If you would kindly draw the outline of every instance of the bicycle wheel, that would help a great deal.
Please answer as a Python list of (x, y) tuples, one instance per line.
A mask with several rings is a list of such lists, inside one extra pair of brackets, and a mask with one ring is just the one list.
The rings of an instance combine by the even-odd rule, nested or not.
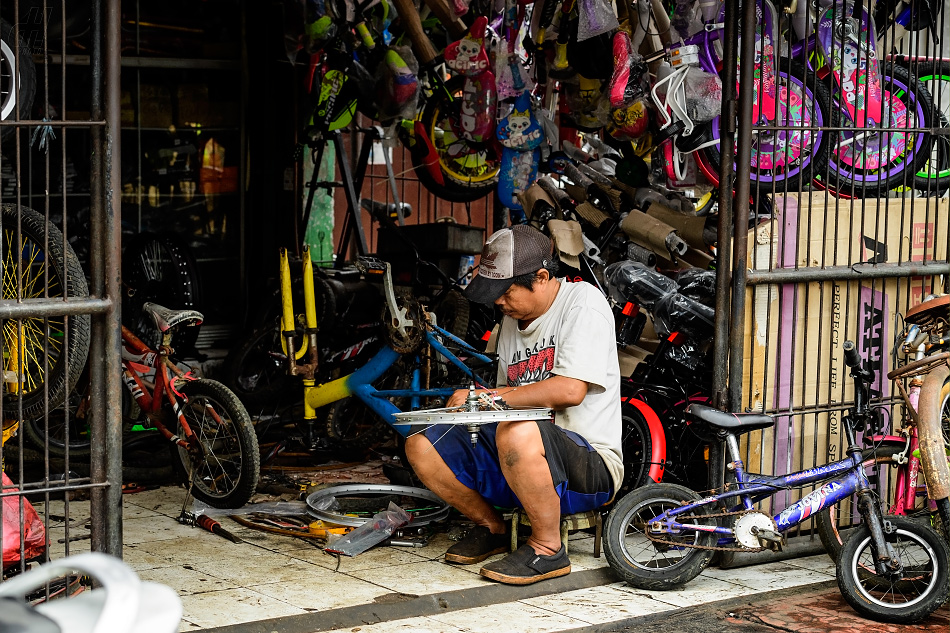
[[(253, 332), (242, 342), (230, 351), (224, 362), (222, 380), (247, 407), (262, 407), (273, 404), (286, 396), (291, 396), (297, 387), (297, 381), (287, 374), (286, 357), (282, 348), (282, 337), (278, 319)], [(295, 349), (299, 349), (304, 337), (299, 337)]]
[[(18, 109), (20, 119), (29, 119), (35, 94), (36, 72), (31, 51), (22, 38), (17, 38), (13, 25), (5, 20), (0, 19), (0, 120), (13, 120)], [(0, 131), (0, 137), (5, 138), (14, 132), (15, 127), (2, 127)], [(19, 66), (19, 76), (17, 77), (17, 66)]]
[(70, 457), (81, 458), (88, 458), (91, 452), (91, 442), (88, 424), (85, 416), (88, 408), (87, 385), (83, 383), (81, 387), (72, 390), (64, 404), (56, 409), (50, 411), (46, 418), (41, 417), (25, 421), (22, 427), (26, 439), (40, 450), (48, 449), (50, 455), (58, 457), (64, 456), (68, 445)]
[(438, 91), (429, 98), (423, 111), (421, 121), (439, 156), (439, 162), (445, 184), (440, 186), (427, 172), (425, 166), (419, 162), (419, 156), (412, 152), (413, 163), (420, 182), (436, 196), (451, 202), (470, 202), (491, 194), (497, 186), (501, 158), (489, 143), (472, 144), (455, 134), (458, 125), (452, 122), (458, 119), (463, 83), (462, 78), (456, 77), (445, 83), (446, 92)]
[[(914, 188), (921, 192), (931, 195), (942, 196), (950, 189), (950, 137), (944, 134), (935, 134), (929, 158), (914, 176)], [(950, 62), (944, 61), (921, 63), (918, 68), (918, 81), (926, 87), (932, 98), (934, 108), (932, 118), (935, 125), (943, 129), (950, 128)]]
[[(754, 137), (751, 158), (750, 178), (760, 194), (770, 194), (774, 191), (800, 191), (802, 182), (809, 183), (813, 174), (824, 172), (827, 168), (830, 150), (835, 144), (837, 132), (821, 129), (804, 129), (810, 126), (823, 127), (838, 127), (838, 112), (832, 107), (831, 95), (826, 85), (819, 81), (802, 63), (783, 59), (776, 77), (776, 111), (762, 113), (775, 119), (770, 123), (778, 127), (803, 128), (798, 130), (792, 129), (760, 130)], [(717, 174), (721, 163), (721, 143), (706, 149), (706, 155)], [(719, 140), (719, 117), (711, 122), (713, 138)]]
[[(885, 131), (863, 133), (843, 132), (832, 152), (828, 172), (831, 183), (838, 191), (850, 196), (876, 197), (885, 196), (887, 191), (903, 185), (914, 185), (914, 176), (924, 165), (931, 155), (932, 137), (927, 132), (900, 132), (902, 128), (928, 128), (931, 124), (932, 103), (929, 93), (920, 82), (912, 78), (904, 67), (887, 65), (891, 76), (882, 75), (885, 108), (888, 118), (882, 125)], [(853, 125), (849, 117), (842, 117), (842, 126)]]
[[(693, 548), (715, 545), (715, 535), (700, 531), (675, 533), (663, 532), (647, 534), (651, 521), (663, 512), (702, 499), (698, 494), (684, 487), (671, 484), (654, 484), (635, 490), (622, 498), (609, 513), (604, 530), (604, 545), (606, 557), (612, 569), (631, 585), (641, 589), (658, 590), (674, 589), (692, 580), (707, 567), (714, 554), (713, 550)], [(706, 507), (699, 507), (692, 513), (693, 519), (683, 518), (681, 522), (707, 526), (716, 526), (715, 518), (701, 518), (710, 512)], [(671, 543), (657, 543), (652, 539), (659, 539)]]
[[(178, 475), (185, 483), (192, 482), (192, 492), (195, 498), (217, 508), (236, 508), (245, 505), (255, 491), (259, 479), (260, 459), (258, 444), (254, 429), (246, 410), (235, 395), (222, 384), (214, 380), (200, 379), (186, 382), (179, 391), (186, 397), (179, 402), (181, 410), (197, 441), (189, 450), (175, 444), (170, 445), (172, 463)], [(184, 437), (184, 430), (176, 417), (174, 434)]]
[[(89, 349), (90, 319), (88, 315), (69, 316), (29, 317), (18, 320), (1, 320), (4, 370), (3, 407), (5, 416), (25, 420), (41, 419), (47, 410), (52, 411), (63, 404), (71, 387), (76, 384), (85, 364)], [(0, 252), (2, 256), (2, 299), (11, 301), (36, 298), (84, 297), (88, 295), (86, 280), (77, 256), (65, 242), (61, 232), (36, 211), (13, 204), (1, 204), (0, 209)]]
[(839, 588), (846, 601), (861, 615), (878, 621), (905, 624), (917, 623), (928, 617), (946, 601), (950, 574), (948, 570), (950, 550), (945, 542), (930, 528), (899, 517), (889, 517), (893, 531), (883, 533), (885, 539), (899, 557), (903, 571), (893, 577), (879, 574), (875, 567), (876, 552), (867, 526), (861, 526), (856, 534), (845, 545), (837, 561), (836, 574)]
[[(181, 310), (186, 309), (200, 310), (200, 284), (196, 265), (187, 246), (174, 236), (143, 233), (130, 239), (123, 256), (122, 280), (125, 291), (123, 298), (123, 322), (140, 339), (155, 350), (161, 343), (161, 333), (155, 328), (153, 320), (141, 307), (147, 302), (152, 302), (171, 309)], [(172, 344), (178, 353), (192, 351), (200, 329), (194, 326), (176, 329)]]

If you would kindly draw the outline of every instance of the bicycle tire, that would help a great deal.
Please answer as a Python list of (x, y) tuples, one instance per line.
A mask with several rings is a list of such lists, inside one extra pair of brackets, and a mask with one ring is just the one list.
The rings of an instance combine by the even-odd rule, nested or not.
[[(36, 71), (31, 51), (21, 36), (17, 39), (14, 25), (0, 18), (0, 65), (3, 69), (0, 73), (0, 119), (5, 120), (13, 120), (18, 109), (20, 119), (29, 119), (35, 95), (36, 83)], [(0, 130), (0, 138), (6, 138), (19, 128), (3, 126)], [(18, 63), (19, 67), (19, 82), (13, 82), (13, 76)]]
[(329, 405), (325, 424), (326, 434), (335, 448), (348, 455), (361, 454), (380, 443), (390, 435), (392, 428), (356, 396), (350, 396)]
[[(89, 350), (90, 318), (87, 314), (67, 317), (57, 316), (0, 321), (5, 362), (9, 362), (11, 352), (26, 360), (14, 371), (22, 377), (11, 394), (11, 383), (4, 383), (3, 408), (5, 416), (29, 421), (39, 419), (65, 402), (69, 388), (77, 383), (85, 365)], [(32, 209), (3, 203), (0, 207), (0, 246), (4, 280), (2, 298), (8, 300), (48, 297), (88, 297), (86, 279), (77, 256), (56, 226), (47, 223), (44, 216)], [(37, 447), (42, 448), (45, 442), (32, 425), (23, 424), (24, 433)], [(51, 366), (46, 370), (47, 348)], [(16, 242), (18, 222), (20, 231), (18, 247)]]
[[(913, 143), (911, 150), (905, 149), (885, 166), (883, 175), (872, 173), (863, 177), (856, 173), (857, 168), (841, 163), (838, 155), (834, 151), (829, 158), (828, 174), (830, 183), (837, 191), (848, 196), (877, 197), (885, 196), (886, 192), (903, 185), (913, 185), (915, 175), (924, 165), (931, 155), (932, 137), (928, 132), (907, 133)], [(890, 76), (881, 75), (883, 89), (893, 91), (895, 98), (900, 100), (915, 117), (912, 127), (930, 128), (931, 124), (932, 101), (926, 88), (918, 81), (912, 78), (906, 69), (897, 65), (888, 65)], [(884, 145), (889, 148), (891, 141), (890, 136)], [(838, 148), (842, 148), (840, 134)], [(884, 129), (894, 129), (887, 125)]]
[[(810, 145), (816, 146), (807, 159), (802, 161), (798, 168), (777, 173), (772, 172), (764, 165), (769, 163), (762, 157), (768, 157), (769, 162), (775, 160), (777, 145), (784, 152), (787, 148), (776, 140), (772, 149), (767, 150), (754, 148), (750, 177), (760, 195), (772, 194), (774, 186), (776, 192), (801, 190), (802, 183), (810, 182), (813, 175), (825, 173), (837, 133), (827, 130), (817, 131), (818, 142), (814, 144), (810, 136), (805, 136), (803, 130), (799, 146), (803, 148)], [(813, 104), (812, 112), (820, 118), (819, 125), (827, 127), (838, 127), (839, 114), (832, 106), (831, 94), (827, 86), (816, 78), (804, 64), (787, 59), (781, 59), (777, 79), (784, 81), (785, 89), (792, 83), (806, 98), (802, 100)], [(703, 150), (710, 164), (718, 174), (721, 163), (721, 143)], [(719, 117), (711, 122), (714, 138), (718, 139)], [(756, 141), (773, 138), (768, 134), (760, 133)], [(788, 112), (778, 112), (778, 117), (788, 116)], [(786, 103), (784, 99), (776, 99), (776, 103)], [(794, 125), (793, 121), (780, 125)]]
[[(175, 310), (200, 310), (200, 280), (195, 262), (190, 250), (184, 242), (175, 236), (142, 233), (129, 240), (123, 255), (122, 278), (126, 291), (123, 295), (123, 323), (140, 339), (153, 349), (157, 349), (161, 343), (161, 334), (155, 326), (151, 316), (143, 310), (144, 303), (150, 302)], [(198, 327), (177, 328), (173, 335), (172, 346), (176, 351), (174, 358), (193, 350), (199, 331)]]
[[(950, 189), (950, 138), (942, 134), (934, 134), (930, 157), (914, 176), (914, 189), (926, 194), (941, 197)], [(941, 128), (950, 128), (950, 61), (934, 61), (919, 64), (917, 80), (927, 88), (932, 98), (934, 121)], [(933, 90), (936, 83), (938, 90)]]
[(459, 290), (451, 289), (441, 300), (434, 310), (437, 318), (437, 324), (441, 327), (455, 336), (467, 342), (470, 318), (470, 302)]
[[(644, 533), (647, 523), (664, 511), (700, 500), (700, 495), (682, 486), (661, 483), (645, 486), (631, 492), (618, 501), (608, 515), (603, 534), (605, 555), (611, 568), (629, 584), (640, 589), (657, 590), (668, 590), (680, 587), (699, 575), (709, 564), (714, 554), (712, 550), (687, 547), (678, 548), (653, 543)], [(664, 540), (681, 539), (684, 544), (708, 547), (715, 544), (715, 535), (701, 531), (679, 537), (663, 533)], [(709, 515), (709, 506), (700, 506), (692, 514)], [(700, 525), (716, 525), (715, 518), (700, 519)], [(683, 555), (677, 559), (666, 556), (672, 551)]]
[[(210, 464), (208, 459), (201, 459), (201, 467), (193, 478), (192, 493), (195, 498), (217, 508), (237, 508), (246, 504), (255, 491), (259, 480), (260, 458), (258, 443), (254, 428), (245, 408), (238, 398), (222, 383), (206, 379), (185, 382), (179, 390), (185, 397), (179, 403), (182, 412), (195, 435), (201, 443), (203, 451), (212, 455), (215, 463)], [(192, 458), (186, 449), (176, 444), (170, 444), (171, 462), (180, 480), (187, 484), (191, 480)], [(184, 438), (184, 431), (176, 417), (170, 417), (175, 420), (174, 434)], [(222, 425), (208, 416), (208, 407), (221, 417)], [(228, 436), (220, 437), (222, 428), (231, 430)]]
[(889, 533), (885, 532), (884, 537), (901, 558), (903, 573), (900, 578), (892, 579), (877, 574), (874, 565), (874, 551), (869, 528), (864, 524), (844, 546), (836, 564), (836, 578), (843, 597), (861, 615), (877, 621), (901, 624), (912, 624), (922, 621), (939, 608), (947, 599), (947, 588), (950, 583), (950, 549), (933, 529), (900, 517), (888, 517), (894, 530)]
[[(861, 517), (856, 508), (852, 502), (850, 512), (843, 511), (840, 504), (832, 505), (824, 508), (815, 515), (815, 528), (826, 552), (832, 560), (837, 560), (844, 545), (857, 531)], [(865, 450), (863, 456), (866, 464), (873, 459), (876, 465), (898, 466), (896, 456), (904, 450), (904, 445), (888, 445)], [(914, 511), (915, 520), (926, 523), (930, 523), (931, 517), (930, 512), (925, 508), (919, 508)]]
[[(427, 171), (418, 152), (410, 152), (418, 179), (428, 190), (438, 197), (451, 202), (472, 202), (491, 194), (497, 186), (500, 167), (500, 158), (489, 143), (470, 147), (454, 135), (450, 119), (452, 115), (452, 104), (449, 100), (449, 95), (456, 98), (461, 96), (464, 80), (460, 77), (454, 77), (445, 83), (446, 92), (437, 92), (427, 99), (421, 120), (439, 156), (439, 163), (445, 184), (438, 184)], [(463, 149), (473, 150), (460, 159), (449, 156), (452, 146), (459, 143)]]
[[(65, 455), (68, 442), (70, 458), (88, 458), (91, 452), (91, 442), (88, 426), (85, 421), (76, 416), (81, 401), (85, 398), (86, 386), (82, 385), (82, 389), (73, 389), (63, 404), (50, 412), (45, 419), (41, 417), (25, 421), (22, 427), (26, 439), (37, 448), (41, 450), (48, 450), (50, 456), (61, 457)], [(68, 441), (64, 439), (66, 433), (69, 437)], [(67, 419), (66, 410), (70, 413)]]
[[(287, 374), (286, 360), (282, 359), (283, 354), (280, 323), (279, 318), (253, 332), (229, 352), (223, 364), (222, 380), (247, 407), (264, 407), (291, 396), (295, 390), (299, 390), (298, 382)], [(303, 338), (299, 336), (298, 345), (302, 342)]]

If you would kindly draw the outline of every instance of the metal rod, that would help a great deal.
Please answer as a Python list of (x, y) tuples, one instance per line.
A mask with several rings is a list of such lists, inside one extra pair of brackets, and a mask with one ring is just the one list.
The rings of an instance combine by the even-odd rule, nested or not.
[(910, 264), (864, 264), (849, 266), (833, 266), (821, 268), (799, 268), (768, 271), (747, 271), (746, 276), (746, 285), (786, 283), (802, 283), (818, 281), (839, 281), (945, 275), (950, 273), (950, 264), (946, 261), (932, 261)]
[[(737, 167), (735, 185), (735, 206), (733, 216), (733, 252), (731, 322), (737, 331), (744, 331), (738, 324), (744, 323), (747, 263), (747, 237), (749, 225), (750, 202), (752, 133), (753, 115), (753, 77), (755, 54), (756, 2), (747, 1), (742, 6), (740, 33), (742, 33), (740, 59), (745, 62), (739, 64), (739, 81), (738, 124), (735, 163)], [(738, 411), (741, 405), (744, 342), (741, 336), (733, 336), (730, 341), (728, 391), (728, 405), (730, 411)]]
[(34, 299), (25, 299), (21, 301), (0, 300), (0, 319), (15, 319), (38, 318), (68, 315), (93, 314), (101, 314), (107, 312), (112, 305), (112, 301), (108, 299), (86, 298), (71, 298), (67, 300), (60, 298), (38, 298)]

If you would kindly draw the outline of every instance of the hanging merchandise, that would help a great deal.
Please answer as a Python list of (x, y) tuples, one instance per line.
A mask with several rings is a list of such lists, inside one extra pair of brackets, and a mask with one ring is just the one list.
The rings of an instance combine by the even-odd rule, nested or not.
[(379, 119), (384, 122), (393, 119), (413, 119), (418, 106), (419, 86), (416, 74), (418, 70), (418, 63), (412, 54), (411, 49), (407, 47), (391, 47), (385, 54), (375, 73), (375, 102), (377, 106)]
[(488, 56), (484, 47), (484, 39), (488, 21), (484, 16), (479, 16), (474, 22), (468, 34), (460, 40), (446, 47), (444, 57), (447, 66), (455, 73), (461, 75), (465, 78), (459, 110), (453, 118), (452, 124), (457, 135), (467, 140), (480, 143), (489, 139), (493, 129), (497, 97), (495, 77), (490, 68)]
[(608, 132), (619, 140), (632, 141), (644, 135), (647, 131), (649, 120), (644, 82), (647, 77), (647, 67), (642, 58), (635, 50), (629, 34), (623, 30), (619, 30), (613, 36), (614, 69), (608, 88), (609, 101), (611, 109), (608, 124)]
[(608, 33), (619, 28), (619, 23), (609, 0), (578, 0), (578, 30), (577, 41), (581, 42), (600, 35)]
[(506, 0), (504, 19), (503, 37), (498, 40), (493, 49), (495, 60), (496, 76), (499, 96), (500, 100), (516, 98), (524, 91), (533, 88), (532, 83), (523, 60), (525, 53), (522, 45), (521, 28), (524, 23), (524, 5), (515, 0)]
[(544, 140), (541, 126), (532, 110), (530, 93), (524, 91), (516, 101), (512, 112), (498, 122), (497, 138), (503, 147), (498, 189), (498, 195), (501, 202), (512, 211), (511, 216), (512, 224), (526, 222), (525, 214), (518, 199), (518, 195), (536, 181), (540, 153), (538, 149)]

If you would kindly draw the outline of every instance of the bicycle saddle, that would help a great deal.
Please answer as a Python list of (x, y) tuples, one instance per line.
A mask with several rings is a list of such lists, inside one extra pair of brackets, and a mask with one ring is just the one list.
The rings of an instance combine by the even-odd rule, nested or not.
[(945, 319), (950, 318), (950, 295), (941, 295), (923, 302), (908, 310), (905, 320), (907, 323), (916, 324), (924, 328), (931, 327), (936, 323), (938, 319)]
[(172, 310), (151, 302), (147, 302), (143, 304), (142, 309), (152, 317), (156, 326), (163, 333), (179, 325), (193, 326), (200, 325), (203, 320), (203, 315), (199, 312), (192, 310)]
[(361, 206), (370, 213), (373, 218), (378, 219), (382, 217), (386, 217), (395, 220), (400, 217), (405, 218), (411, 216), (411, 205), (405, 202), (395, 203), (386, 203), (380, 202), (364, 197), (361, 201)]
[(737, 433), (742, 433), (760, 429), (768, 428), (774, 425), (773, 417), (764, 414), (746, 413), (730, 413), (721, 411), (712, 407), (693, 403), (688, 406), (686, 412), (692, 419), (703, 422), (715, 428)]

